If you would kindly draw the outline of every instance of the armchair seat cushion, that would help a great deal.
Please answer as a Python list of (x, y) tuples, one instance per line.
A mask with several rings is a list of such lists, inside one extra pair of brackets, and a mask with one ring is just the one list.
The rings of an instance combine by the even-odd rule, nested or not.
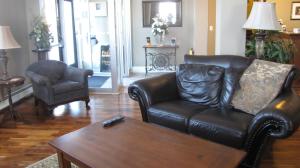
[(74, 92), (72, 91), (83, 89), (84, 87), (81, 83), (68, 80), (60, 80), (62, 81), (58, 81), (55, 85), (52, 86), (54, 90), (55, 95), (56, 94), (60, 94), (70, 92)]
[(208, 106), (204, 106), (196, 103), (180, 100), (176, 100), (172, 101), (169, 101), (152, 105), (148, 110), (148, 118), (150, 122), (161, 125), (178, 130), (184, 132), (188, 131), (187, 130), (188, 124), (190, 117), (197, 113), (197, 112), (202, 111), (208, 108)]
[(238, 148), (242, 148), (244, 144), (247, 135), (248, 127), (253, 118), (253, 116), (249, 114), (236, 110), (228, 111), (223, 111), (219, 109), (215, 109), (211, 108), (199, 113), (198, 113), (191, 117), (189, 124), (189, 133), (210, 140), (226, 145)]

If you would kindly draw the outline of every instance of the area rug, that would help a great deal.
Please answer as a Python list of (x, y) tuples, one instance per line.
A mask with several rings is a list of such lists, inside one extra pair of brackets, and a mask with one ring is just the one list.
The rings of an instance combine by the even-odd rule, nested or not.
[[(27, 168), (59, 168), (58, 157), (57, 159), (57, 154), (53, 154), (55, 155), (52, 155), (46, 158), (41, 160), (26, 167)], [(71, 167), (74, 168), (79, 168), (79, 167), (73, 164), (71, 164)]]
[(89, 86), (90, 87), (97, 87), (97, 88), (102, 86), (106, 81), (106, 80), (110, 78), (107, 76), (93, 76), (88, 78)]

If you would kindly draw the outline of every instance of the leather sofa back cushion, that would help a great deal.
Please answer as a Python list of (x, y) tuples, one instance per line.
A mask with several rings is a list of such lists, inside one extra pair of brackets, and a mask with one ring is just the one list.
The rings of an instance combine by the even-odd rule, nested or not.
[(240, 69), (226, 68), (228, 69), (225, 69), (223, 84), (223, 86), (220, 97), (220, 104), (222, 108), (227, 110), (232, 108), (231, 102), (235, 91), (236, 90), (240, 88), (239, 83), (240, 78), (242, 75), (244, 70)]
[(211, 65), (191, 64), (181, 64), (178, 69), (176, 73), (176, 77), (179, 94), (182, 99), (198, 103), (202, 105), (207, 105), (211, 107), (218, 107), (220, 102), (220, 95), (223, 85), (224, 68), (216, 66)]
[(233, 106), (236, 108), (249, 113), (255, 115), (273, 101), (280, 92), (287, 77), (289, 73), (293, 67), (293, 65), (283, 64), (266, 61), (256, 59), (252, 63), (245, 71), (240, 80), (240, 89), (235, 91), (232, 101)]
[(222, 109), (227, 110), (232, 109), (231, 101), (235, 91), (238, 86), (240, 78), (242, 75), (245, 69), (251, 64), (253, 60), (243, 56), (226, 55), (204, 56), (193, 56), (185, 55), (184, 59), (186, 64), (198, 64), (211, 65), (223, 67), (225, 70), (223, 84), (223, 88), (221, 92), (220, 99), (220, 105)]

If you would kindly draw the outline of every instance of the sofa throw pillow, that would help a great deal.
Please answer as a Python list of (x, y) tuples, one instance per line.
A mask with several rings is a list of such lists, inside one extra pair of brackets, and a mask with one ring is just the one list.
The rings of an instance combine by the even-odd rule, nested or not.
[(223, 81), (224, 69), (221, 67), (211, 65), (193, 64), (181, 64), (178, 69), (176, 75), (177, 84), (180, 95), (182, 99), (189, 101), (195, 102), (203, 105), (207, 105), (211, 107), (215, 107), (219, 106), (219, 99)]
[(235, 92), (232, 102), (233, 106), (237, 109), (239, 109), (248, 113), (255, 115), (269, 104), (280, 92), (287, 76), (291, 70), (293, 66), (291, 65), (277, 63), (261, 60), (255, 59), (252, 63), (245, 71), (240, 80), (240, 89)]

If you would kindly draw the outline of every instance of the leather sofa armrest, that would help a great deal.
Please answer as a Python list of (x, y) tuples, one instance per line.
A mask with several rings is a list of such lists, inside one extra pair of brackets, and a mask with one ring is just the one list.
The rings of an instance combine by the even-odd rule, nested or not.
[(50, 80), (47, 77), (43, 76), (31, 71), (26, 71), (26, 76), (30, 78), (30, 80), (38, 85), (42, 85), (42, 86), (44, 85), (48, 87), (52, 86), (51, 85), (51, 84)]
[(280, 95), (276, 99), (260, 112), (256, 115), (249, 126), (249, 135), (251, 135), (263, 128), (265, 129), (269, 129), (270, 136), (277, 138), (285, 138), (289, 136), (299, 127), (300, 121), (300, 100), (298, 96), (291, 90), (287, 90)]
[(177, 88), (176, 79), (176, 73), (174, 72), (151, 78), (149, 78), (137, 81), (131, 84), (128, 88), (128, 93), (130, 97), (134, 100), (138, 101), (142, 112), (142, 116), (144, 121), (148, 121), (147, 114), (146, 112), (149, 106), (157, 103), (167, 101), (179, 99), (179, 96)]
[(296, 131), (299, 126), (300, 122), (300, 100), (298, 96), (290, 89), (289, 90), (285, 90), (271, 103), (257, 114), (255, 116), (250, 124), (248, 128), (248, 135), (246, 139), (244, 148), (247, 152), (247, 158), (243, 162), (244, 165), (258, 165), (260, 161), (261, 156), (267, 148), (269, 140), (273, 138), (285, 138), (290, 136)]
[(86, 82), (88, 76), (92, 76), (93, 75), (93, 71), (92, 70), (88, 70), (72, 67), (67, 67), (64, 75), (64, 78), (69, 80), (78, 82), (82, 83), (86, 83)]

